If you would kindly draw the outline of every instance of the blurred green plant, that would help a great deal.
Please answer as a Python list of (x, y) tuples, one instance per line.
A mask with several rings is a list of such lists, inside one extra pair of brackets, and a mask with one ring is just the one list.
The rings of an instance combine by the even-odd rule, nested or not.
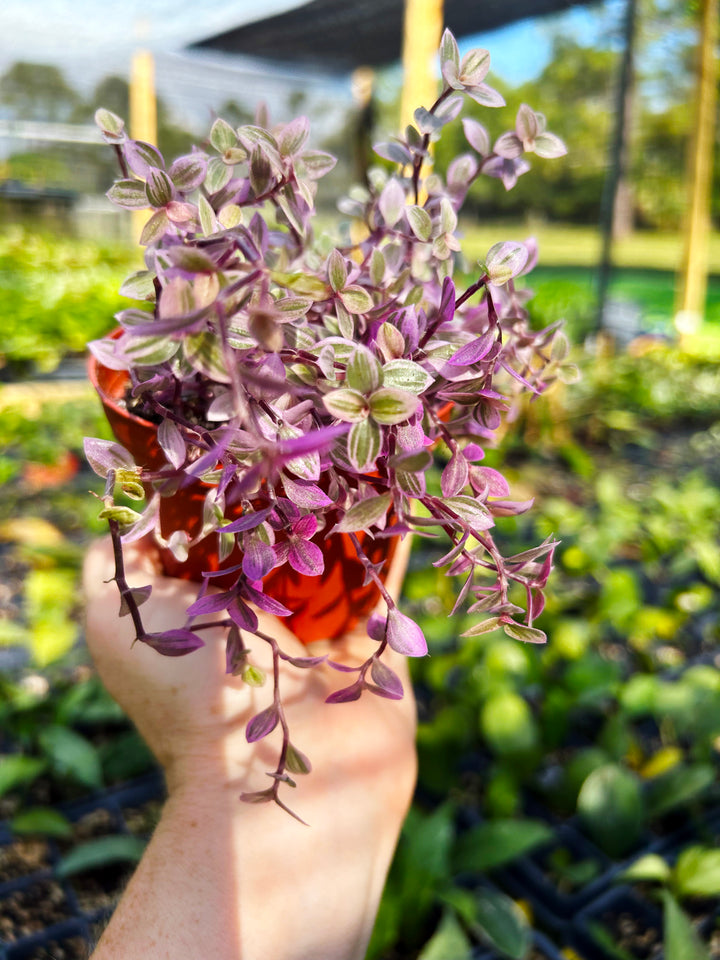
[(114, 326), (113, 316), (127, 303), (118, 292), (122, 280), (134, 263), (136, 254), (124, 247), (33, 233), (13, 226), (0, 237), (0, 293), (3, 303), (3, 322), (0, 328), (0, 366), (13, 376), (34, 371), (45, 372), (54, 370), (65, 355), (83, 353), (88, 340), (101, 336)]
[(701, 942), (696, 928), (681, 905), (687, 905), (691, 910), (693, 902), (710, 900), (714, 904), (720, 896), (720, 850), (694, 845), (682, 850), (673, 865), (657, 853), (645, 853), (618, 875), (618, 880), (624, 882), (656, 885), (657, 894), (663, 906), (664, 943), (665, 955), (670, 960), (710, 960), (710, 953)]
[(39, 802), (41, 796), (53, 804), (138, 775), (154, 766), (152, 756), (119, 707), (104, 689), (98, 678), (85, 667), (70, 673), (66, 671), (53, 675), (50, 684), (38, 675), (15, 684), (0, 676), (0, 727), (5, 741), (0, 744), (0, 795), (15, 813), (17, 831), (62, 835), (62, 823), (45, 811), (46, 802)]

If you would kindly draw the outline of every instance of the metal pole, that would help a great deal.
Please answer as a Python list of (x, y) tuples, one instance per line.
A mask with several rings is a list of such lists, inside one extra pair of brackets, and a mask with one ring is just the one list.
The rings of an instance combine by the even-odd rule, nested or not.
[(627, 109), (633, 74), (634, 49), (637, 0), (626, 0), (626, 4), (623, 33), (624, 46), (615, 100), (615, 125), (610, 149), (608, 170), (605, 180), (601, 203), (600, 222), (602, 241), (601, 254), (598, 272), (597, 314), (597, 330), (601, 329), (605, 310), (612, 267), (612, 249), (614, 218), (618, 188), (627, 164)]
[(696, 80), (696, 117), (695, 132), (688, 160), (689, 197), (685, 233), (685, 250), (682, 270), (679, 278), (675, 320), (676, 329), (682, 334), (697, 332), (702, 323), (706, 298), (708, 263), (708, 244), (710, 228), (710, 208), (718, 69), (715, 54), (718, 37), (718, 0), (701, 0), (701, 29)]

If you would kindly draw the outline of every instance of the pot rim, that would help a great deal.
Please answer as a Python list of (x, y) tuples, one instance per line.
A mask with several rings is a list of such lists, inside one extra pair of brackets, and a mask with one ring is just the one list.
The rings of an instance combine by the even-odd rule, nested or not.
[[(89, 350), (86, 368), (89, 381), (104, 404), (112, 408), (119, 414), (133, 422), (146, 426), (158, 426), (151, 421), (141, 417), (131, 411), (126, 406), (119, 403), (119, 397), (107, 392), (100, 382), (100, 371), (108, 371), (110, 375), (115, 375), (125, 383), (130, 381), (129, 371), (117, 370), (104, 366), (101, 361)], [(118, 326), (100, 339), (117, 339), (124, 331)]]

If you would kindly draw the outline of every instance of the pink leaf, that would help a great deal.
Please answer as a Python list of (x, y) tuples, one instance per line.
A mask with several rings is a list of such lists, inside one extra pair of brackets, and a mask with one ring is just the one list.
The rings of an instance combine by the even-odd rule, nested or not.
[(371, 677), (377, 689), (372, 691), (390, 699), (402, 699), (404, 693), (402, 683), (398, 675), (390, 668), (385, 664), (379, 660), (374, 660), (371, 669)]
[(387, 639), (391, 648), (397, 652), (409, 656), (423, 656), (427, 654), (427, 643), (423, 633), (419, 626), (407, 616), (401, 613), (396, 607), (389, 611), (388, 618)]
[(279, 721), (279, 714), (276, 705), (273, 704), (250, 719), (246, 728), (246, 740), (251, 743), (257, 741), (268, 735), (277, 725)]
[(291, 544), (288, 556), (289, 565), (299, 573), (308, 576), (318, 576), (324, 571), (324, 561), (322, 552), (318, 546), (310, 541), (297, 539)]
[(359, 680), (350, 686), (337, 691), (326, 698), (325, 703), (341, 703), (354, 701), (360, 698), (364, 686), (362, 682)]
[(164, 656), (177, 657), (186, 655), (205, 645), (200, 637), (188, 630), (182, 629), (176, 629), (158, 633), (146, 634), (139, 639)]
[(444, 469), (441, 476), (441, 488), (444, 497), (451, 497), (460, 494), (467, 483), (469, 473), (468, 462), (460, 452), (456, 451)]
[(178, 427), (173, 421), (165, 419), (159, 424), (157, 433), (158, 441), (170, 464), (177, 469), (181, 467), (185, 460), (186, 456), (186, 448), (180, 431)]

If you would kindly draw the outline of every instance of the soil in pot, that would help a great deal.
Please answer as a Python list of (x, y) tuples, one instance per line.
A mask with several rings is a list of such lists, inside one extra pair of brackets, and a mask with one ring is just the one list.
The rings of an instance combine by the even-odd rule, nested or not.
[(588, 946), (588, 956), (611, 960), (621, 954), (636, 960), (661, 960), (663, 953), (663, 938), (661, 912), (658, 908), (627, 887), (617, 887), (582, 911), (576, 923), (581, 947)]
[(100, 837), (111, 835), (118, 832), (119, 826), (113, 812), (104, 807), (97, 807), (84, 814), (72, 824), (72, 834), (71, 838), (59, 840), (58, 844), (62, 852), (65, 853), (78, 844)]
[(29, 839), (22, 838), (0, 848), (0, 885), (27, 875), (43, 870), (49, 869), (51, 865), (51, 852), (48, 842), (42, 839)]
[(78, 905), (83, 912), (91, 914), (101, 909), (112, 909), (117, 904), (133, 870), (125, 864), (109, 864), (72, 876), (68, 881), (74, 892)]
[(37, 881), (5, 895), (0, 902), (0, 941), (4, 940), (12, 942), (46, 929), (73, 916), (73, 912), (61, 885), (51, 879)]
[(122, 812), (127, 829), (135, 836), (146, 836), (153, 832), (160, 818), (164, 803), (161, 799), (151, 799), (138, 806), (123, 808)]

